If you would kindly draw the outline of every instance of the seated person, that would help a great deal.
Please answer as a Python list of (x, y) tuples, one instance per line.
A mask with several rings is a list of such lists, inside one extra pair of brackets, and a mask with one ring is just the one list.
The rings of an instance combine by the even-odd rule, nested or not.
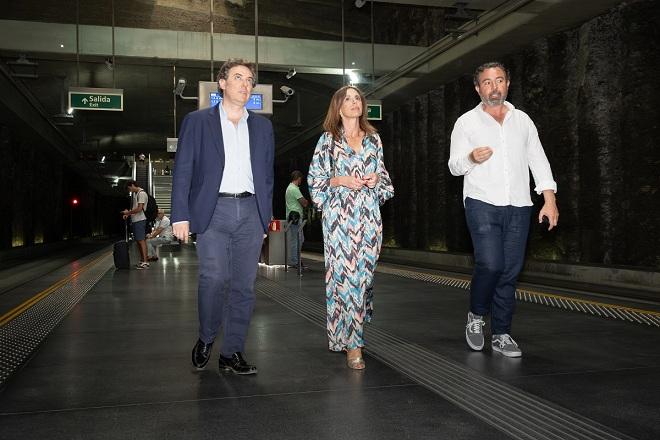
[(147, 247), (148, 251), (148, 261), (154, 261), (158, 260), (157, 251), (158, 246), (164, 244), (173, 242), (173, 233), (169, 218), (164, 215), (164, 209), (158, 209), (158, 214), (152, 232), (146, 236)]

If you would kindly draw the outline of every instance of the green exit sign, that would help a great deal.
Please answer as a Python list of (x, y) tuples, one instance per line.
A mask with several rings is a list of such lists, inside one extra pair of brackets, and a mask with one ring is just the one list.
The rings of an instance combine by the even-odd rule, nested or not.
[(93, 88), (85, 88), (71, 87), (69, 90), (69, 108), (80, 110), (123, 111), (123, 89)]
[(380, 103), (369, 103), (371, 102), (367, 103), (367, 112), (368, 120), (382, 120), (382, 104)]

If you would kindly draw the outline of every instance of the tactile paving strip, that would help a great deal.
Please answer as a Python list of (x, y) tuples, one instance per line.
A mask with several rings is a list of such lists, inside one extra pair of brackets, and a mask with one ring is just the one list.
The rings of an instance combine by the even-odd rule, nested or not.
[[(586, 300), (560, 295), (526, 289), (516, 289), (516, 300), (572, 311), (641, 324), (660, 327), (660, 313), (646, 310)], [(470, 289), (470, 281), (463, 279), (449, 276), (402, 269), (379, 265), (377, 268), (377, 272), (453, 287), (466, 290)], [(323, 261), (323, 257), (309, 254), (305, 257), (319, 261)]]
[[(365, 352), (409, 377), (414, 381), (508, 435), (512, 439), (527, 440), (614, 440), (633, 439), (621, 433), (545, 400), (499, 381), (492, 379), (446, 357), (398, 337), (369, 323), (366, 327), (368, 345)], [(255, 290), (273, 300), (314, 324), (324, 329), (326, 325), (326, 315), (325, 304), (296, 294), (289, 289), (270, 280), (259, 278)]]
[(113, 261), (111, 253), (106, 253), (88, 263), (58, 283), (55, 289), (48, 289), (47, 295), (40, 294), (41, 298), (24, 310), (8, 320), (0, 327), (0, 388), (4, 386), (9, 377), (27, 361), (40, 344), (47, 336), (69, 312), (94, 286), (103, 276), (112, 265)]

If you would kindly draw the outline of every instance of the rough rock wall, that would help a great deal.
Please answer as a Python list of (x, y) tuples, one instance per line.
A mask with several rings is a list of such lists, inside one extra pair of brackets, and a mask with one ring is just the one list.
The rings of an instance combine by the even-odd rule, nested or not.
[[(656, 145), (660, 132), (659, 88), (653, 84), (660, 67), (659, 34), (660, 9), (654, 0), (628, 2), (576, 28), (541, 39), (520, 52), (499, 57), (513, 73), (508, 100), (530, 115), (537, 127), (559, 188), (560, 229), (549, 234), (533, 224), (530, 235), (529, 254), (534, 257), (576, 262), (660, 267), (660, 150)], [(448, 173), (449, 135), (457, 117), (478, 103), (468, 71), (465, 76), (450, 84), (417, 97), (385, 115), (384, 144), (394, 152), (389, 163), (397, 193), (391, 210), (384, 210), (385, 224), (395, 224), (385, 229), (390, 243), (402, 247), (425, 249), (445, 248), (450, 251), (469, 252), (471, 247), (465, 224), (461, 199), (463, 179), (453, 177)], [(534, 196), (537, 213), (543, 197)]]
[(3, 159), (0, 163), (0, 174), (3, 178), (4, 186), (3, 197), (0, 198), (0, 210), (3, 214), (0, 230), (0, 249), (59, 240), (62, 239), (64, 202), (62, 197), (63, 177), (62, 164), (56, 157), (45, 154), (42, 147), (30, 136), (19, 134), (15, 128), (3, 124), (0, 128), (0, 155)]
[[(75, 237), (86, 237), (112, 234), (120, 232), (121, 222), (119, 212), (124, 206), (124, 201), (109, 197), (102, 197), (87, 186), (84, 180), (70, 171), (59, 154), (52, 151), (28, 126), (1, 118), (0, 127), (0, 174), (4, 183), (3, 195), (0, 199), (0, 211), (4, 217), (0, 224), (0, 250), (9, 249), (15, 247), (56, 242), (68, 237), (70, 229)], [(78, 197), (80, 205), (72, 209), (70, 203), (73, 196)]]
[[(312, 2), (301, 2), (297, 0), (261, 0), (259, 4), (259, 34), (268, 36), (336, 40), (341, 40), (341, 2), (334, 0), (320, 0)], [(210, 0), (114, 0), (115, 26), (137, 28), (177, 30), (203, 32), (209, 32)], [(375, 3), (374, 8), (374, 39), (378, 43), (428, 46), (445, 34), (445, 8)], [(68, 23), (76, 23), (76, 0), (0, 0), (0, 18), (7, 19)], [(214, 32), (247, 35), (254, 35), (255, 4), (253, 0), (230, 1), (224, 0), (214, 0)], [(371, 13), (369, 5), (357, 9), (352, 1), (344, 0), (346, 41), (371, 42)], [(79, 0), (80, 24), (110, 26), (112, 22), (112, 0)], [(446, 26), (454, 28), (461, 24), (449, 21)]]

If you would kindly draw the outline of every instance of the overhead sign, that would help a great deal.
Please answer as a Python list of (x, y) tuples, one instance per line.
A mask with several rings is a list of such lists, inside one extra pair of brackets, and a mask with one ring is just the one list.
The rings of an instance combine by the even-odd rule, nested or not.
[(367, 104), (367, 114), (368, 120), (382, 120), (382, 105), (381, 101), (374, 101), (370, 100)]
[(68, 95), (69, 97), (69, 108), (80, 110), (123, 111), (123, 89), (95, 88), (88, 88), (70, 87)]
[[(273, 114), (273, 99), (272, 84), (257, 84), (253, 89), (250, 99), (246, 104), (246, 109), (255, 113), (266, 114)], [(198, 94), (198, 109), (208, 108), (218, 104), (222, 100), (218, 92), (218, 83), (211, 81), (199, 81)]]

